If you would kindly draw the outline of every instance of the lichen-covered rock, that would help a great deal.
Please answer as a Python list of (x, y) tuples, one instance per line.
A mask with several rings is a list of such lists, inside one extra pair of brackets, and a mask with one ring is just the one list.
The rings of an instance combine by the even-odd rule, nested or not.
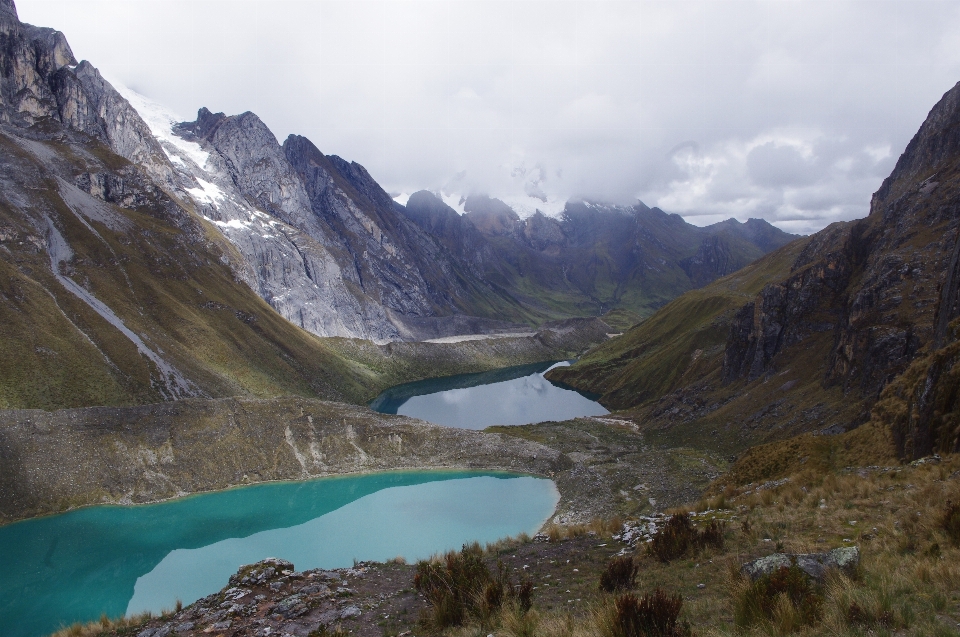
[(349, 606), (340, 611), (340, 619), (347, 619), (361, 616), (361, 610), (356, 606)]
[[(254, 564), (241, 567), (236, 574), (232, 575), (229, 581), (231, 586), (247, 585), (248, 586), (265, 584), (274, 578), (293, 572), (294, 566), (291, 562), (276, 558), (268, 558)], [(229, 594), (236, 589), (230, 589), (225, 594)]]
[(309, 608), (304, 602), (304, 596), (300, 594), (295, 594), (280, 600), (273, 609), (273, 613), (278, 614), (287, 619), (298, 617), (308, 612)]
[(823, 581), (829, 569), (836, 569), (849, 574), (854, 572), (859, 563), (860, 557), (859, 547), (841, 547), (825, 553), (803, 554), (793, 554), (777, 553), (742, 564), (741, 573), (752, 580), (756, 580), (765, 575), (769, 575), (782, 568), (788, 568), (795, 565), (810, 577), (819, 581)]

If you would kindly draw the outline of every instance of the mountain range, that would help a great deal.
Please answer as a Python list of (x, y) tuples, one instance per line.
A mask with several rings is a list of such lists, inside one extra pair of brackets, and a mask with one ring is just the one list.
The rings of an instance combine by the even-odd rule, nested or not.
[(202, 108), (193, 122), (180, 122), (162, 107), (124, 88), (116, 89), (88, 61), (77, 62), (62, 32), (21, 23), (12, 0), (0, 0), (0, 143), (4, 145), (0, 222), (0, 287), (5, 335), (2, 345), (4, 407), (120, 404), (188, 397), (295, 392), (332, 398), (366, 395), (365, 384), (375, 372), (341, 353), (342, 343), (315, 337), (363, 338), (381, 344), (462, 334), (526, 331), (549, 320), (598, 315), (618, 307), (628, 311), (627, 326), (679, 294), (733, 270), (792, 238), (760, 220), (698, 228), (641, 203), (631, 209), (570, 201), (559, 220), (538, 214), (524, 220), (496, 198), (470, 197), (462, 217), (427, 192), (416, 193), (404, 207), (393, 201), (361, 165), (323, 154), (307, 138), (291, 135), (281, 144), (254, 113), (229, 116)]

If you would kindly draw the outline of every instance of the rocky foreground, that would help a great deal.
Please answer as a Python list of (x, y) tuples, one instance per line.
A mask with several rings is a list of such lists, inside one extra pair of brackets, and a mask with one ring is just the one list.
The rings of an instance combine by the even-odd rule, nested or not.
[[(269, 635), (304, 637), (339, 631), (363, 637), (419, 634), (425, 630), (418, 622), (428, 603), (413, 587), (415, 567), (401, 562), (363, 563), (347, 569), (296, 571), (292, 563), (272, 558), (242, 568), (231, 577), (227, 587), (175, 613), (149, 620), (130, 633), (142, 637), (193, 636), (265, 637)], [(598, 575), (609, 559), (627, 547), (621, 542), (601, 538), (595, 532), (561, 542), (547, 542), (546, 536), (538, 536), (533, 542), (509, 544), (496, 556), (505, 563), (514, 580), (529, 579), (536, 583), (535, 598), (539, 606), (583, 612), (595, 595)], [(497, 559), (491, 556), (487, 559), (493, 565)]]

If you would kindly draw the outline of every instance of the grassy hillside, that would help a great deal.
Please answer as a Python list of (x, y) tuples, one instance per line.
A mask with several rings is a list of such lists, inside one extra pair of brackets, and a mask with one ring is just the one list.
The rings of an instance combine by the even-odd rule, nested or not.
[(765, 284), (785, 276), (799, 253), (806, 244), (806, 239), (800, 239), (765, 256), (735, 273), (720, 279), (701, 289), (688, 292), (667, 305), (653, 316), (623, 334), (591, 350), (573, 366), (551, 371), (550, 378), (602, 396), (601, 402), (610, 408), (621, 409), (638, 406), (649, 400), (657, 399), (679, 387), (719, 372), (725, 343), (732, 315), (756, 295)]

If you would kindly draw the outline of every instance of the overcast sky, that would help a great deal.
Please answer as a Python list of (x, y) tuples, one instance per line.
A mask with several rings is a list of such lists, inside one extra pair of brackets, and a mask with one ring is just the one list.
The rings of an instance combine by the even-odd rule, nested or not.
[(308, 136), (323, 152), (363, 163), (389, 192), (409, 192), (424, 188), (507, 195), (528, 192), (626, 202), (639, 198), (700, 225), (726, 218), (764, 217), (785, 230), (804, 233), (867, 214), (869, 200), (935, 102), (960, 79), (960, 3), (915, 0), (900, 2), (769, 2), (713, 0), (708, 2), (494, 1), (120, 0), (16, 0), (22, 21), (64, 30), (78, 59), (88, 59), (107, 75), (193, 119), (200, 105), (230, 114), (253, 110), (268, 124), (281, 141), (292, 132)]

